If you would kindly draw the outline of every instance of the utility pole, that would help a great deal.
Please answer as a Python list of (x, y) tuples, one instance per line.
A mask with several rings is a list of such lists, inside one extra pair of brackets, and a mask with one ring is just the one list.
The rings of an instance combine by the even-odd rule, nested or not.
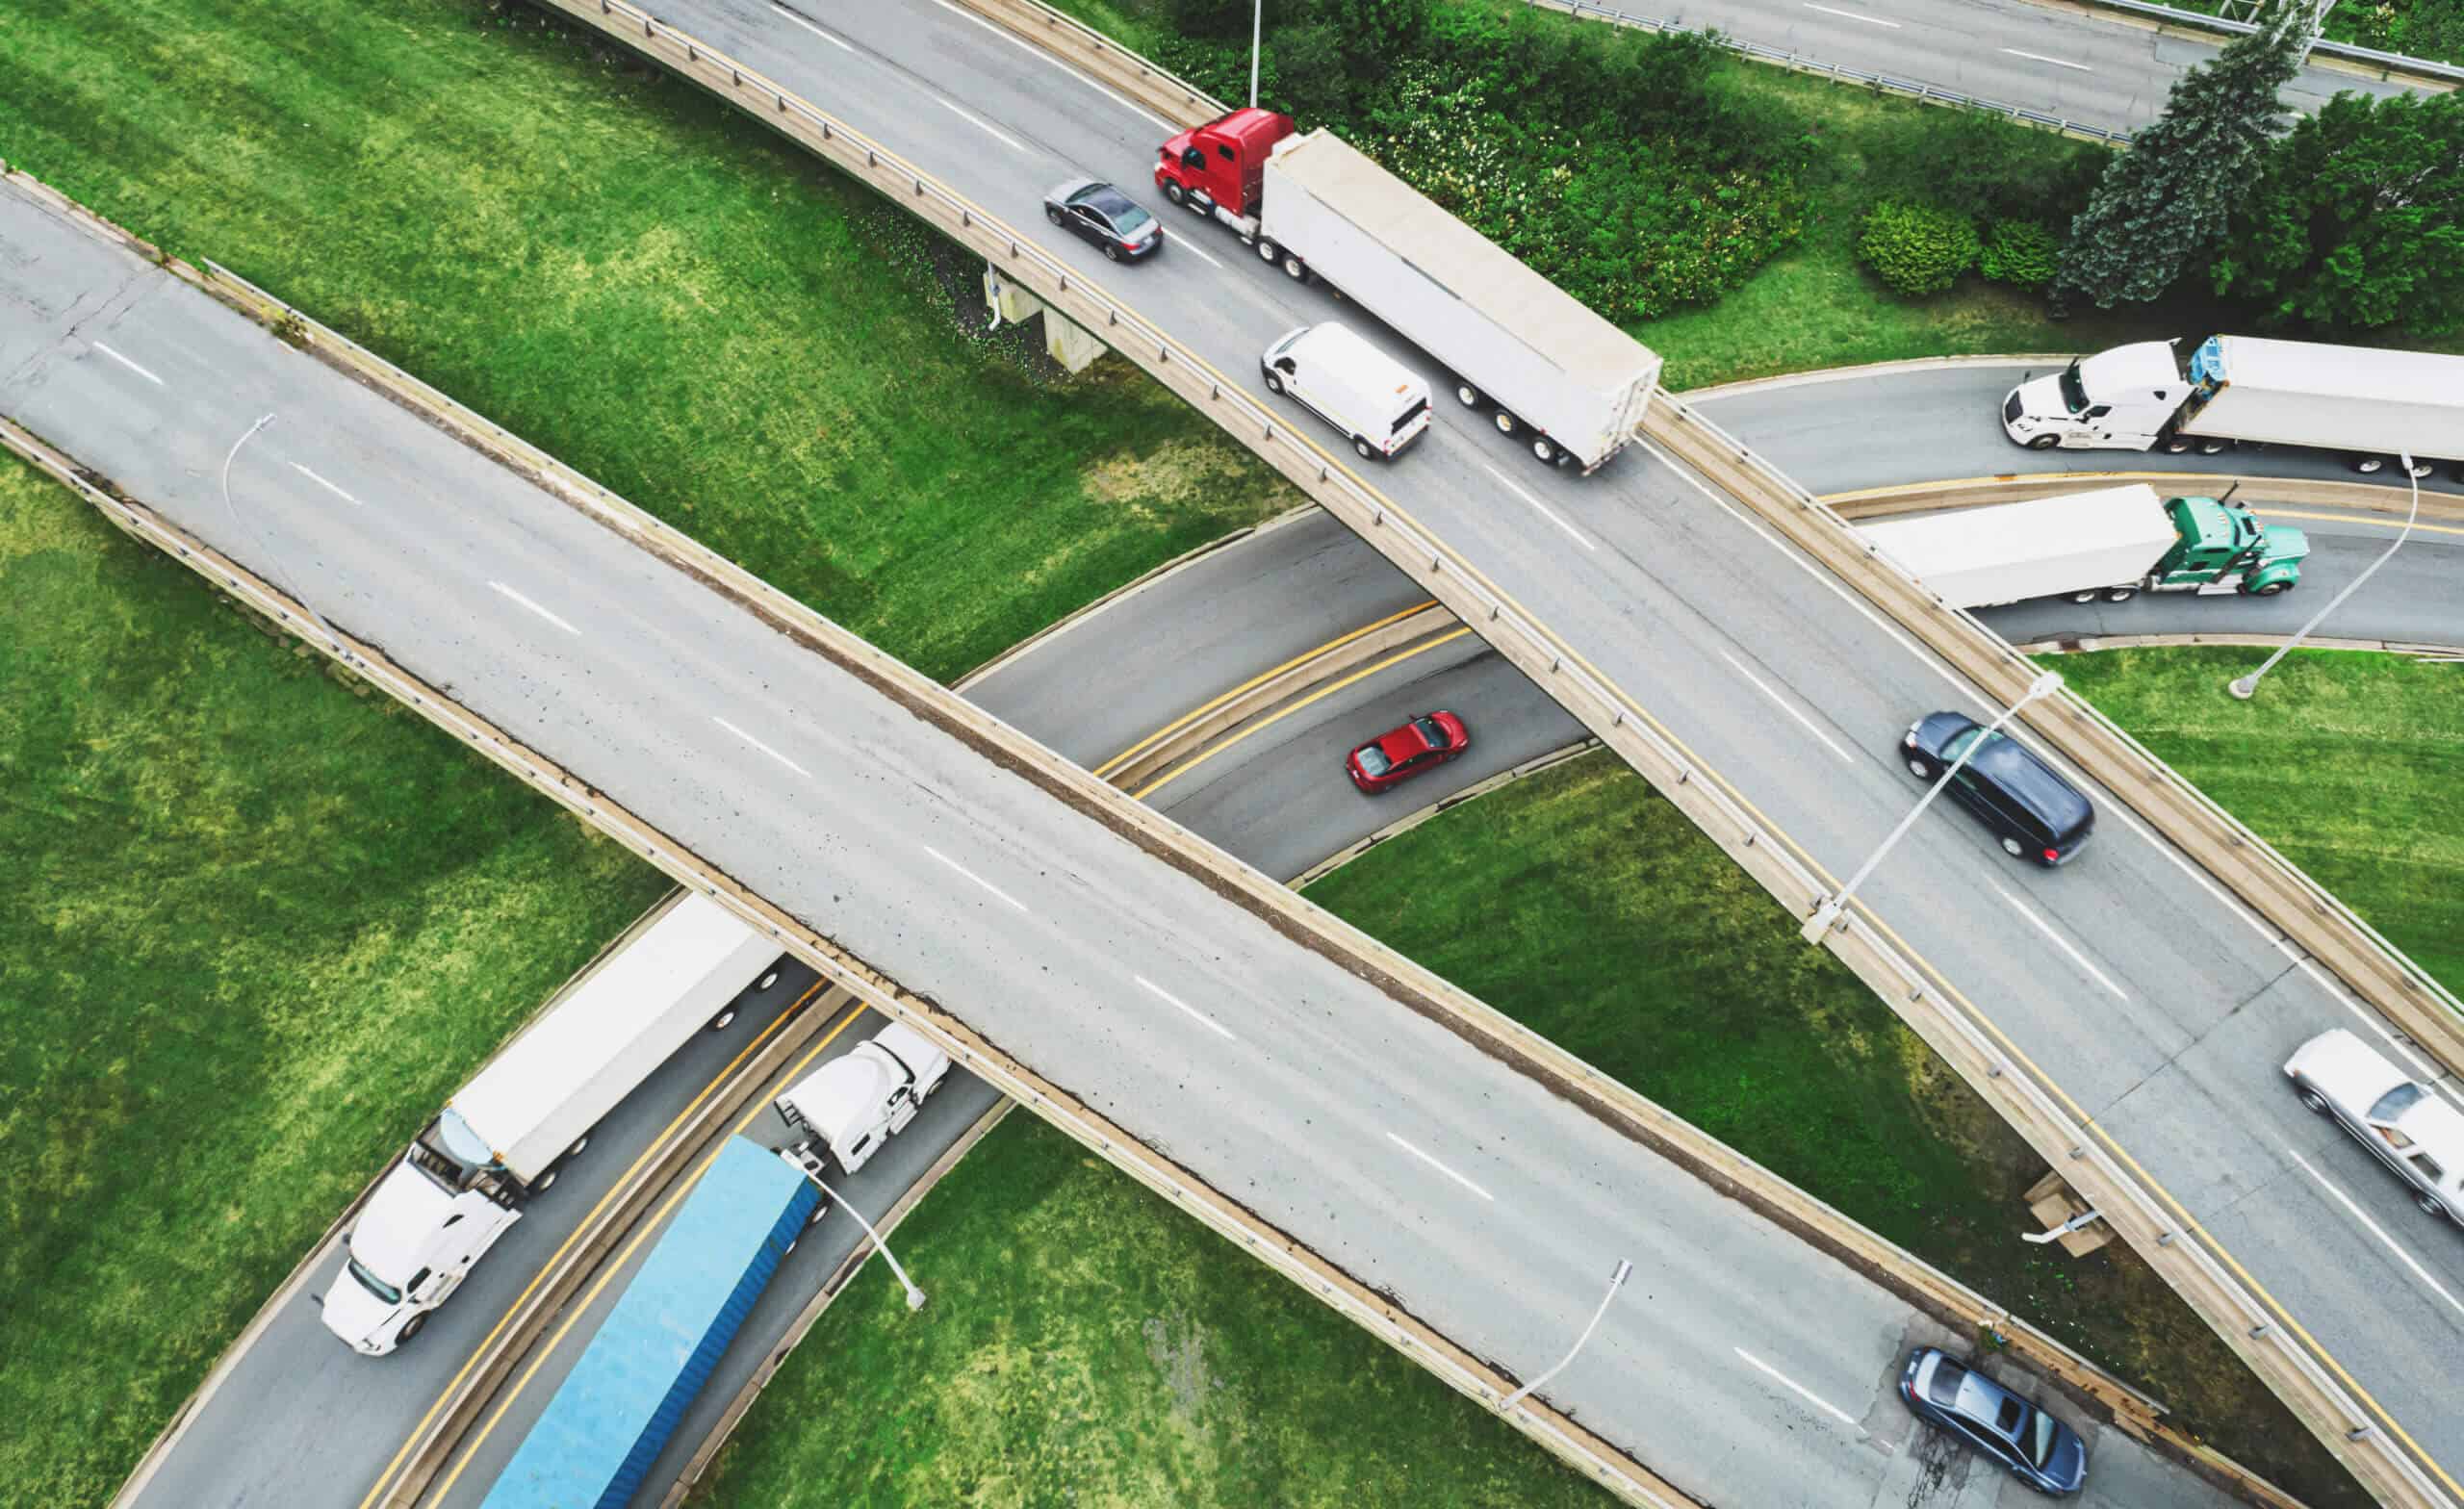
[(2418, 470), (2410, 453), (2400, 453), (2400, 460), (2411, 486), (2411, 506), (2404, 525), (2389, 548), (2347, 585), (2283, 645), (2273, 652), (2256, 671), (2229, 682), (2228, 689), (2237, 699), (2247, 700), (2253, 696), (2261, 678), (2316, 628), (2325, 618), (2393, 556), (2410, 535), (2417, 520), (2420, 496)]
[(1248, 106), (1253, 109), (1257, 107), (1258, 99), (1260, 46), (1262, 32), (1263, 0), (1253, 0), (1252, 62), (1249, 80)]

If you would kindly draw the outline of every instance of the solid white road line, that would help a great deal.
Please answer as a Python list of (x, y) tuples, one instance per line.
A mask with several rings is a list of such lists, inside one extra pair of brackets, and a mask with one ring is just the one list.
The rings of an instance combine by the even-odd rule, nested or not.
[(93, 341), (93, 347), (118, 364), (158, 386), (164, 386), (164, 381), (159, 376), (99, 341)]
[(980, 117), (950, 101), (943, 99), (936, 101), (946, 109), (1019, 152), (1025, 153), (1029, 150), (1014, 139), (996, 129)]
[(488, 585), (494, 590), (567, 632), (578, 636), (579, 630), (569, 623), (514, 589), (500, 581), (490, 580)]
[(1842, 17), (1898, 30), (1902, 23), (1854, 12), (1835, 9), (1832, 7), (1814, 3), (1810, 0), (1804, 0), (1805, 8)]
[(2028, 60), (2084, 72), (2094, 72), (2092, 68), (2087, 65), (2006, 47), (1999, 50), (2006, 54)]
[(2008, 904), (2034, 927), (2066, 952), (2081, 968), (2117, 998), (2126, 1002), (2131, 998), (2092, 963), (2084, 954), (2051, 926), (1997, 882), (1989, 881), (1989, 884)]
[(1407, 1140), (1390, 1131), (1386, 1134), (1391, 1140), (1414, 1156), (1484, 1199), (1494, 1203), (1494, 1196), (1479, 1186), (1448, 1166)]
[(1735, 656), (1722, 650), (1721, 654), (1742, 676), (1767, 698), (1794, 719), (1826, 747), (1845, 762), (1854, 763), (1852, 754), (1829, 737), (1812, 720), (1793, 706), (1776, 691), (1757, 677)]
[(1737, 1356), (1751, 1366), (1784, 1387), (1811, 1405), (1852, 1429), (1860, 1428), (1855, 1419), (1821, 1398), (1741, 1347), (1732, 1347)]
[(1142, 976), (1133, 976), (1137, 984), (1227, 1039), (1238, 1040), (1235, 1035), (1209, 1016), (1190, 1007)]
[(1067, 64), (989, 20), (966, 11), (947, 0), (938, 0), (944, 8), (1001, 38), (1126, 109), (1144, 117), (1169, 135), (1179, 129), (1158, 115), (1081, 73)]
[(1016, 909), (1032, 914), (1027, 907), (1000, 889), (928, 845), (923, 848), (928, 855)]
[(1597, 546), (1577, 530), (1566, 521), (1519, 485), (1514, 483), (1485, 462), (1480, 462), (1481, 469), (1489, 473), (1499, 484), (1519, 497), (1588, 550), (1597, 550)]
[(760, 740), (737, 727), (725, 718), (714, 716), (713, 721), (720, 727), (782, 765), (808, 779), (811, 779), (808, 772)]
[(1175, 234), (1170, 239), (1172, 246), (1195, 256), (1220, 270), (1224, 270), (1224, 265), (1213, 256), (1196, 248), (1187, 237)]
[(2339, 1188), (2323, 1176), (2288, 1144), (2287, 1155), (2334, 1197), (2426, 1286), (2460, 1314), (2464, 1314), (2464, 1304), (2441, 1285), (2433, 1276)]
[(801, 27), (834, 45), (851, 53), (858, 52), (853, 45), (830, 32), (783, 7), (773, 7), (783, 18)]
[(291, 466), (298, 473), (331, 493), (355, 506), (362, 506), (359, 500), (347, 493), (304, 465), (294, 462)]

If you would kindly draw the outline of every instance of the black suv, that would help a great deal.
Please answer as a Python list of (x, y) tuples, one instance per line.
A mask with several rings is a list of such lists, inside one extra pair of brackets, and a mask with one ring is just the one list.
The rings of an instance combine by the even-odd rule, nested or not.
[(1917, 778), (1930, 782), (1975, 744), (1975, 750), (1950, 781), (1947, 792), (1993, 831), (2007, 854), (2053, 867), (2073, 857), (2091, 835), (2094, 811), (2087, 798), (2025, 747), (1997, 731), (1989, 732), (1963, 714), (1941, 710), (1912, 724), (1902, 741), (1906, 767)]

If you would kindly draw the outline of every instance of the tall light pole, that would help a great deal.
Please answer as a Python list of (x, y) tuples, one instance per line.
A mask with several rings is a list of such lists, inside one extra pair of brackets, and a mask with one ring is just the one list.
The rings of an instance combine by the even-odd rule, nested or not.
[(1263, 0), (1253, 0), (1252, 64), (1249, 80), (1248, 106), (1253, 109), (1257, 107), (1258, 99), (1260, 42), (1262, 32)]
[(263, 535), (248, 522), (243, 519), (233, 500), (229, 483), (231, 468), (239, 453), (257, 433), (274, 421), (275, 415), (270, 412), (256, 421), (235, 443), (227, 454), (219, 474), (221, 496), (234, 525), (254, 540), (265, 560), (269, 575), (285, 588), (324, 634), (330, 647), (347, 664), (353, 663), (351, 653), (337, 633), (297, 588), (278, 580), (284, 575)]
[(2400, 459), (2411, 488), (2411, 504), (2405, 524), (2395, 540), (2381, 555), (2360, 573), (2289, 640), (2271, 654), (2256, 671), (2231, 681), (2227, 688), (2236, 698), (2247, 700), (2253, 696), (2261, 678), (2304, 639), (2317, 626), (2393, 556), (2412, 531), (2418, 515), (2420, 488), (2413, 458), (2409, 453), (2400, 453)]
[(1608, 1289), (1591, 1319), (1566, 1355), (1555, 1365), (1506, 1396), (1498, 1406), (1500, 1413), (1511, 1411), (1521, 1400), (1553, 1377), (1569, 1364), (1592, 1336), (1607, 1309), (1631, 1272), (1631, 1263), (1620, 1258), (1609, 1282)]
[(1838, 919), (1852, 895), (1912, 825), (1978, 750), (1984, 747), (2002, 727), (2028, 704), (2059, 690), (2065, 684), (2058, 672), (2040, 673), (2015, 702), (1999, 713), (1979, 736), (1968, 743), (1835, 896), (1824, 899), (1801, 929), (1801, 934), (1808, 943), (1819, 943)]
[(810, 1164), (790, 1159), (791, 1163), (809, 1177), (838, 1206), (854, 1218), (885, 1258), (905, 1292), (908, 1307), (911, 1312), (921, 1309), (927, 1301), (927, 1294), (916, 1286), (897, 1260), (879, 1232), (843, 1196), (821, 1180)]

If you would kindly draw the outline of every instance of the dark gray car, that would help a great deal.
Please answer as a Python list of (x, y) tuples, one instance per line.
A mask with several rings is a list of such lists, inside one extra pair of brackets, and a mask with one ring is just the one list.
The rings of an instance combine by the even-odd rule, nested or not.
[(1115, 262), (1141, 260), (1158, 249), (1163, 242), (1163, 232), (1156, 218), (1109, 183), (1089, 179), (1074, 179), (1054, 187), (1044, 197), (1045, 214), (1051, 222), (1082, 237)]
[(1900, 1392), (1913, 1413), (1952, 1434), (2037, 1490), (2056, 1496), (2075, 1493), (2083, 1486), (2088, 1460), (2083, 1440), (2066, 1425), (1936, 1347), (1920, 1347), (1911, 1353), (1900, 1381)]

